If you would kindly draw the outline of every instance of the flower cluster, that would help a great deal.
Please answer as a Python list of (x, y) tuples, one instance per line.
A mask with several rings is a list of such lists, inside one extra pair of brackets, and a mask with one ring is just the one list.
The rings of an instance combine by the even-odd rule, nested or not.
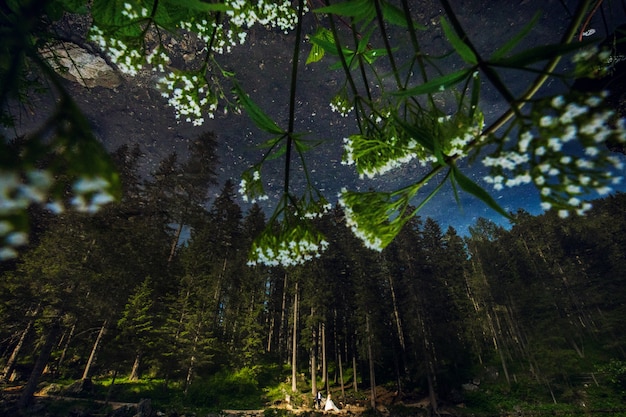
[(450, 157), (459, 158), (467, 157), (472, 146), (482, 142), (484, 138), (481, 136), (484, 126), (484, 115), (476, 108), (471, 117), (465, 112), (460, 111), (452, 115), (438, 117), (437, 120), (439, 126), (437, 130), (443, 154)]
[(143, 67), (144, 59), (143, 54), (138, 49), (130, 46), (122, 40), (115, 37), (105, 36), (104, 31), (94, 24), (90, 29), (89, 40), (97, 44), (101, 49), (107, 53), (111, 60), (119, 69), (123, 73), (132, 76), (136, 76)]
[(534, 105), (530, 116), (532, 124), (521, 129), (515, 148), (500, 151), (496, 154), (483, 159), (483, 164), (490, 168), (491, 174), (484, 179), (498, 189), (532, 183), (539, 189), (543, 208), (547, 210), (553, 208), (558, 209), (560, 217), (567, 217), (572, 211), (582, 215), (591, 207), (589, 203), (582, 202), (582, 198), (594, 192), (602, 196), (610, 192), (612, 185), (621, 182), (621, 177), (614, 172), (624, 169), (622, 162), (607, 149), (606, 141), (626, 142), (626, 123), (622, 118), (613, 125), (611, 120), (615, 112), (603, 107), (605, 94), (592, 94), (572, 93), (567, 96), (558, 96), (540, 101)]
[(321, 197), (321, 198), (317, 200), (313, 200), (303, 201), (301, 205), (300, 212), (301, 216), (307, 219), (311, 219), (320, 218), (331, 210), (332, 206), (325, 198)]
[(341, 92), (331, 99), (330, 107), (332, 111), (337, 113), (343, 117), (347, 117), (354, 108), (352, 104), (349, 100), (345, 92)]
[(607, 49), (600, 49), (595, 45), (582, 49), (572, 56), (572, 61), (575, 65), (574, 74), (574, 78), (584, 78), (582, 77), (596, 78), (605, 76), (610, 70), (612, 65), (611, 60), (611, 52)]
[(238, 192), (241, 195), (244, 202), (249, 202), (253, 204), (258, 200), (259, 201), (267, 200), (269, 197), (264, 192), (263, 184), (261, 178), (260, 167), (256, 166), (243, 172)]
[(169, 56), (166, 54), (161, 44), (151, 50), (146, 56), (146, 62), (152, 66), (152, 71), (157, 72), (163, 73), (166, 71), (165, 66), (171, 62)]
[(343, 207), (346, 220), (346, 225), (363, 243), (366, 247), (380, 252), (395, 238), (410, 216), (405, 216), (400, 212), (406, 207), (412, 195), (406, 193), (394, 198), (391, 193), (375, 192), (368, 192), (362, 193), (349, 191), (343, 188), (338, 196), (339, 204)]
[[(44, 170), (33, 169), (26, 172), (24, 176), (20, 176), (15, 172), (0, 172), (0, 261), (18, 256), (15, 248), (28, 243), (28, 236), (23, 225), (16, 219), (32, 204), (44, 204), (50, 210), (56, 213), (64, 212), (64, 204), (58, 201), (46, 203), (51, 199), (51, 190), (54, 184), (54, 180), (49, 172)], [(104, 205), (114, 200), (113, 196), (108, 192), (109, 182), (101, 178), (79, 178), (74, 183), (72, 187), (74, 197), (70, 201), (71, 207), (77, 210), (92, 213), (97, 211)]]
[(344, 154), (342, 160), (343, 165), (354, 165), (362, 179), (365, 175), (369, 178), (384, 174), (407, 163), (420, 155), (418, 143), (399, 128), (388, 112), (384, 112), (370, 118), (366, 134), (355, 134), (344, 139)]
[(48, 193), (53, 181), (49, 172), (41, 170), (29, 170), (22, 179), (16, 172), (0, 172), (0, 261), (18, 256), (15, 248), (23, 245), (28, 242), (28, 234), (12, 221), (11, 218), (26, 210), (32, 203), (42, 203), (47, 200)]
[[(266, 0), (259, 0), (256, 2), (252, 2), (244, 0), (230, 0), (226, 2), (230, 9), (226, 13), (229, 18), (230, 24), (239, 27), (251, 27), (257, 23), (264, 26), (269, 26), (280, 29), (286, 33), (294, 29), (297, 23), (297, 13), (292, 7), (290, 0), (276, 0), (273, 2)], [(309, 10), (305, 6), (305, 12)]]
[(205, 19), (201, 20), (185, 21), (179, 23), (181, 28), (189, 32), (197, 35), (200, 40), (207, 46), (211, 45), (211, 51), (218, 54), (230, 53), (234, 46), (244, 44), (248, 33), (237, 27), (232, 27), (228, 28), (222, 25), (218, 25), (214, 20), (210, 22)]
[(355, 165), (361, 179), (365, 176), (369, 178), (381, 175), (398, 168), (417, 157), (416, 149), (418, 145), (416, 141), (401, 135), (395, 135), (387, 137), (383, 134), (366, 136), (357, 134), (344, 139), (344, 155), (342, 160), (342, 164), (347, 165)]
[[(388, 110), (370, 118), (366, 134), (356, 134), (344, 139), (344, 152), (342, 164), (347, 165), (355, 165), (361, 179), (365, 176), (372, 178), (377, 175), (381, 175), (398, 168), (416, 158), (424, 166), (429, 163), (437, 162), (437, 158), (434, 153), (434, 149), (427, 149), (416, 140), (407, 129), (400, 125)], [(434, 116), (432, 112), (425, 113), (412, 122), (415, 131), (419, 131), (422, 136), (438, 142), (437, 147), (444, 156), (456, 158), (466, 157), (472, 147), (484, 141), (481, 135), (484, 124), (483, 114), (476, 109), (471, 116), (467, 113), (459, 111), (453, 115), (445, 116)]]
[(307, 220), (299, 219), (290, 219), (294, 221), (285, 220), (279, 225), (277, 230), (270, 225), (257, 237), (253, 243), (248, 263), (249, 267), (261, 264), (268, 266), (281, 266), (286, 267), (301, 264), (320, 256), (322, 252), (326, 250), (329, 244), (321, 233), (311, 227)]
[(71, 200), (71, 204), (77, 211), (81, 212), (94, 213), (100, 210), (105, 205), (116, 200), (108, 191), (110, 184), (106, 179), (99, 177), (90, 178), (82, 177), (75, 181), (72, 187), (74, 196)]
[(218, 100), (209, 87), (205, 79), (198, 75), (188, 75), (184, 73), (172, 72), (158, 81), (162, 91), (162, 96), (168, 99), (168, 104), (176, 109), (176, 119), (180, 119), (193, 123), (194, 126), (201, 126), (204, 122), (203, 114), (205, 111), (209, 118), (214, 118), (214, 114), (217, 109)]
[(149, 14), (147, 8), (143, 7), (139, 10), (130, 3), (124, 3), (124, 9), (121, 13), (124, 17), (130, 20), (137, 20), (141, 18), (147, 18)]
[[(227, 9), (225, 15), (229, 18), (218, 21), (213, 13), (200, 13), (196, 10), (190, 9), (188, 18), (169, 22), (164, 21), (169, 15), (166, 4), (158, 6), (165, 9), (162, 13), (156, 13), (153, 21), (148, 10), (139, 3), (125, 2), (120, 16), (100, 15), (102, 29), (95, 24), (90, 28), (89, 39), (100, 47), (125, 75), (136, 76), (147, 62), (154, 71), (164, 72), (171, 59), (165, 52), (162, 44), (144, 51), (146, 41), (143, 37), (147, 32), (144, 24), (152, 24), (167, 27), (179, 28), (202, 41), (212, 52), (221, 54), (231, 52), (233, 46), (244, 43), (247, 37), (246, 30), (256, 24), (278, 28), (286, 32), (293, 29), (299, 16), (289, 0), (261, 0), (254, 2), (242, 0), (227, 0), (225, 4)], [(201, 126), (204, 122), (204, 111), (213, 119), (221, 89), (209, 90), (204, 74), (196, 75), (183, 75), (177, 72), (170, 72), (158, 82), (164, 90), (163, 95), (176, 112), (177, 118)], [(177, 11), (172, 16), (181, 12), (176, 4)]]

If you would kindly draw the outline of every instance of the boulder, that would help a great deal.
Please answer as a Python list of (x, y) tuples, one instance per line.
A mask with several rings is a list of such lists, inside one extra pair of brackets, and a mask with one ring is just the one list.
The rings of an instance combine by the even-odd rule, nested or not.
[(90, 88), (98, 86), (108, 88), (114, 88), (120, 85), (122, 81), (121, 77), (117, 73), (103, 58), (92, 53), (76, 44), (69, 42), (60, 42), (53, 45), (49, 45), (39, 50), (41, 54), (58, 74), (69, 80)]
[(151, 400), (149, 399), (141, 399), (138, 404), (137, 407), (137, 412), (134, 417), (153, 417), (154, 415), (154, 411), (151, 404)]

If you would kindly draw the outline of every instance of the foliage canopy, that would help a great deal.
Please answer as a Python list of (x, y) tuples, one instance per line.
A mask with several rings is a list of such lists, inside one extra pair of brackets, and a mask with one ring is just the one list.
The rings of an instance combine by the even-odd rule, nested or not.
[[(496, 190), (527, 184), (535, 185), (544, 209), (555, 208), (561, 217), (588, 212), (591, 205), (584, 200), (595, 194), (606, 195), (618, 181), (622, 163), (606, 148), (605, 143), (626, 141), (626, 122), (607, 106), (604, 92), (583, 93), (569, 89), (575, 78), (603, 75), (612, 69), (612, 49), (599, 49), (595, 43), (575, 41), (587, 16), (595, 11), (592, 0), (579, 0), (560, 41), (519, 51), (520, 45), (540, 18), (536, 15), (516, 34), (486, 55), (472, 42), (449, 0), (440, 0), (446, 15), (438, 23), (450, 47), (446, 59), (427, 54), (419, 42), (419, 32), (427, 29), (417, 22), (408, 0), (347, 0), (318, 6), (284, 0), (252, 2), (233, 0), (206, 2), (198, 0), (165, 1), (145, 0), (47, 1), (7, 2), (0, 15), (3, 42), (0, 48), (0, 100), (2, 123), (9, 127), (16, 122), (10, 107), (16, 101), (27, 102), (34, 84), (46, 79), (59, 96), (58, 107), (39, 130), (25, 139), (2, 138), (0, 180), (2, 202), (0, 217), (1, 258), (15, 257), (16, 248), (27, 241), (27, 207), (37, 203), (57, 212), (70, 208), (91, 213), (120, 196), (118, 175), (53, 68), (40, 54), (57, 41), (51, 25), (66, 13), (88, 13), (92, 21), (86, 41), (100, 49), (121, 72), (131, 77), (147, 67), (161, 74), (159, 87), (180, 120), (198, 125), (221, 109), (244, 110), (260, 130), (272, 136), (260, 145), (260, 161), (243, 173), (239, 191), (249, 201), (266, 198), (261, 170), (266, 160), (284, 160), (283, 192), (267, 227), (251, 245), (250, 264), (294, 265), (314, 258), (327, 247), (327, 238), (314, 227), (312, 219), (330, 210), (329, 198), (314, 186), (306, 166), (306, 152), (312, 146), (295, 127), (297, 95), (296, 88), (303, 58), (307, 65), (319, 65), (322, 60), (331, 60), (340, 80), (338, 93), (331, 101), (332, 109), (354, 118), (354, 133), (343, 140), (343, 162), (362, 176), (377, 177), (417, 160), (423, 168), (400, 189), (362, 192), (343, 190), (339, 197), (350, 227), (370, 249), (383, 250), (409, 221), (446, 184), (470, 194), (508, 218), (491, 192), (467, 175), (467, 162), (480, 161), (490, 172), (484, 181)], [(219, 58), (247, 40), (249, 30), (257, 25), (293, 32), (293, 55), (288, 99), (289, 115), (285, 125), (275, 121), (237, 81), (237, 74), (223, 69)], [(176, 67), (164, 40), (181, 36), (197, 38), (205, 57), (196, 67)], [(509, 108), (487, 127), (481, 107), (480, 87), (488, 82)], [(528, 81), (521, 93), (515, 93), (501, 75), (504, 70), (525, 73)], [(306, 185), (304, 191), (293, 188), (292, 157), (300, 158)], [(562, 93), (535, 99), (542, 86), (553, 79), (563, 84)], [(312, 13), (318, 30), (305, 35), (303, 20)], [(389, 32), (399, 27), (406, 38), (390, 42)], [(573, 55), (571, 65), (558, 66), (563, 57)], [(425, 183), (437, 183), (427, 195), (422, 195)], [(461, 65), (452, 71), (445, 63), (455, 59)], [(305, 60), (303, 41), (306, 37), (311, 48)], [(445, 94), (453, 101), (438, 99)]]

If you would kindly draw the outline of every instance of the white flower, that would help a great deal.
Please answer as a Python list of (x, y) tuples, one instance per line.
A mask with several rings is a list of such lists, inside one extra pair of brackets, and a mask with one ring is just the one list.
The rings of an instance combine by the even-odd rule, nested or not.
[(548, 127), (552, 126), (554, 122), (554, 118), (551, 116), (547, 116), (549, 115), (541, 117), (539, 124), (542, 127)]
[(581, 202), (581, 200), (575, 197), (573, 197), (569, 199), (568, 202), (569, 205), (574, 207), (578, 206)]
[(566, 192), (570, 194), (580, 194), (581, 192), (581, 187), (573, 184), (571, 184), (566, 186)]

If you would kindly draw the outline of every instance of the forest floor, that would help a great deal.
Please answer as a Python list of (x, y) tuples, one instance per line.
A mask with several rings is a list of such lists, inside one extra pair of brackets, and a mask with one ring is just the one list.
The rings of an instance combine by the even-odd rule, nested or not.
[[(108, 401), (78, 396), (48, 394), (45, 389), (36, 393), (28, 413), (30, 417), (49, 416), (49, 408), (62, 409), (66, 408), (71, 409), (67, 415), (75, 415), (75, 411), (79, 408), (83, 409), (87, 405), (98, 405), (99, 410), (105, 408), (111, 410), (105, 415), (109, 415), (116, 410), (124, 408), (128, 410), (137, 410), (139, 404), (131, 402)], [(337, 405), (341, 408), (338, 412), (319, 411), (309, 406), (294, 406), (285, 401), (274, 404), (266, 408), (286, 410), (295, 415), (317, 413), (322, 414), (360, 416), (366, 413), (369, 409), (369, 400), (350, 401), (342, 402), (339, 390), (333, 393)], [(426, 414), (426, 410), (430, 408), (430, 401), (426, 398), (419, 398), (390, 391), (380, 385), (377, 389), (376, 404), (379, 415), (386, 416), (390, 415), (389, 408), (395, 406), (403, 406), (409, 408), (423, 409), (422, 413), (418, 412), (414, 415)], [(11, 405), (16, 403), (21, 392), (21, 386), (4, 387), (0, 393), (0, 416), (4, 416), (3, 411), (14, 410)], [(252, 410), (225, 409), (218, 413), (222, 416), (233, 417), (250, 417), (265, 416), (266, 409)], [(456, 415), (452, 411), (445, 408), (440, 408), (440, 413), (446, 415)], [(360, 391), (364, 397), (369, 398), (369, 390)], [(96, 415), (96, 414), (82, 414), (81, 415)], [(183, 414), (169, 414), (182, 416)], [(161, 412), (159, 415), (168, 415)], [(51, 414), (56, 416), (61, 414)]]

